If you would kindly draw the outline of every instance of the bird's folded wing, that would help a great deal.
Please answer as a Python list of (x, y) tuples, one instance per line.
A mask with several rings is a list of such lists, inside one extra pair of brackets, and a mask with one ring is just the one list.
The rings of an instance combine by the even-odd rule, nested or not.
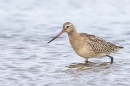
[(104, 40), (94, 35), (88, 35), (87, 33), (89, 41), (88, 43), (91, 47), (94, 52), (101, 53), (106, 53), (107, 54), (112, 53), (118, 50), (118, 46), (116, 46), (116, 45), (109, 42), (107, 42)]

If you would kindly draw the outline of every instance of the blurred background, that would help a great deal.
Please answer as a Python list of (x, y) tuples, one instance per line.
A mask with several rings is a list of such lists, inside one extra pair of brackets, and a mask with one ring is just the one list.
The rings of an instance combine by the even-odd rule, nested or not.
[[(0, 86), (67, 86), (65, 85), (72, 86), (96, 86), (94, 85), (102, 86), (106, 85), (107, 86), (128, 86), (130, 83), (130, 51), (130, 0), (70, 0), (0, 0)], [(87, 65), (83, 65), (84, 59), (75, 54), (71, 47), (69, 43), (67, 34), (62, 35), (50, 44), (46, 43), (53, 38), (62, 28), (64, 23), (69, 21), (73, 23), (77, 29), (78, 32), (84, 32), (98, 36), (108, 41), (124, 47), (124, 48), (117, 53), (112, 55), (114, 58), (114, 62), (111, 66), (109, 57), (98, 59), (94, 58), (88, 60), (94, 63)]]

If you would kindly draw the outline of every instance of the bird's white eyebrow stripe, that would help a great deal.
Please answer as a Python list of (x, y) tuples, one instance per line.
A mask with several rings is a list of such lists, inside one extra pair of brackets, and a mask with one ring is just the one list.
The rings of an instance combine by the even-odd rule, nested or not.
[(69, 26), (73, 25), (72, 24), (68, 24), (67, 26), (66, 24), (66, 27)]
[(70, 23), (71, 24), (68, 24), (62, 27), (64, 28), (68, 26), (74, 25)]

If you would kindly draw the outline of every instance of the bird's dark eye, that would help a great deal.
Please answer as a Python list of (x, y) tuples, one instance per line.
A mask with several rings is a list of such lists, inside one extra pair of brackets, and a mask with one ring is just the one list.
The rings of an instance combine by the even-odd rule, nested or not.
[(69, 26), (65, 27), (68, 28), (69, 28)]

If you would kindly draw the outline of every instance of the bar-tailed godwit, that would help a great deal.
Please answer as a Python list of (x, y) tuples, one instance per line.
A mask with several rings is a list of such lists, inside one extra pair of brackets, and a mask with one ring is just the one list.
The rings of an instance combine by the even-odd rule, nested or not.
[(85, 33), (77, 33), (77, 31), (74, 25), (70, 22), (66, 22), (63, 24), (63, 28), (62, 31), (58, 34), (51, 40), (47, 43), (49, 43), (58, 37), (63, 33), (65, 32), (68, 33), (69, 41), (74, 51), (80, 56), (86, 59), (86, 62), (88, 62), (88, 58), (104, 57), (105, 56), (110, 57), (111, 61), (112, 64), (113, 62), (113, 57), (109, 55), (112, 53), (113, 53), (117, 52), (120, 49), (124, 47), (118, 46), (116, 45), (106, 41), (101, 38), (94, 35), (89, 34)]

